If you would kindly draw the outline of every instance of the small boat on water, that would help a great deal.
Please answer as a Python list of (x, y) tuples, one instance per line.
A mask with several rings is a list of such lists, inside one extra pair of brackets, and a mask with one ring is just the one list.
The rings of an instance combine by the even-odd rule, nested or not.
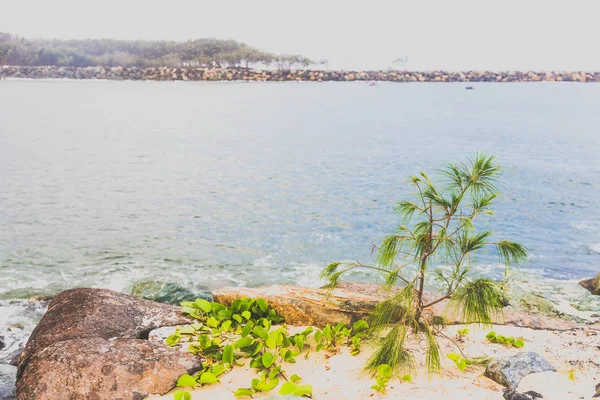
[(465, 89), (468, 90), (474, 90), (476, 89), (472, 86), (466, 86)]
[(377, 86), (377, 85), (374, 81), (370, 83), (369, 86)]

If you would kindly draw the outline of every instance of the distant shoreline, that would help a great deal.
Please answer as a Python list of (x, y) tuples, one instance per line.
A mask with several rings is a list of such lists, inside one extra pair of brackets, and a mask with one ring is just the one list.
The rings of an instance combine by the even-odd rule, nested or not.
[(299, 81), (326, 82), (330, 81), (401, 82), (579, 82), (583, 83), (600, 82), (600, 72), (587, 72), (583, 71), (561, 72), (509, 71), (503, 72), (481, 71), (450, 72), (442, 71), (397, 71), (393, 70), (381, 71), (287, 70), (266, 70), (235, 68), (212, 69), (206, 68), (170, 68), (104, 67), (60, 67), (54, 66), (40, 67), (18, 66), (1, 66), (0, 71), (0, 79), (8, 78), (27, 79), (63, 79), (86, 80), (175, 81)]

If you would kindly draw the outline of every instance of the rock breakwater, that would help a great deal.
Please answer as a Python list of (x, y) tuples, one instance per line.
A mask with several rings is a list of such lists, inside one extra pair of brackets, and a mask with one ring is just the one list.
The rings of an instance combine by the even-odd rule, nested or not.
[(425, 72), (384, 70), (386, 71), (362, 71), (302, 70), (261, 70), (238, 68), (212, 69), (200, 68), (166, 68), (108, 67), (38, 67), (4, 66), (0, 68), (0, 78), (57, 79), (140, 80), (171, 81), (312, 81), (316, 82), (331, 81), (379, 81), (402, 82), (559, 82), (600, 82), (600, 72), (552, 72), (514, 71), (502, 72), (480, 71), (453, 72), (437, 71)]

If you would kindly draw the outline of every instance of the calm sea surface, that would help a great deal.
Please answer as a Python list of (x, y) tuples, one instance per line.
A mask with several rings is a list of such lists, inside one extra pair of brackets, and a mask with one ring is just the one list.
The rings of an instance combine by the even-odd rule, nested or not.
[[(190, 288), (211, 290), (226, 285), (253, 286), (274, 283), (318, 284), (318, 273), (330, 260), (371, 260), (371, 245), (395, 229), (394, 203), (411, 192), (405, 178), (422, 170), (433, 174), (446, 163), (480, 151), (496, 155), (505, 168), (503, 196), (496, 206), (496, 217), (484, 222), (502, 238), (516, 239), (530, 248), (531, 257), (522, 270), (544, 280), (576, 280), (600, 273), (600, 84), (481, 84), (469, 92), (460, 84), (383, 84), (371, 88), (365, 83), (236, 83), (56, 81), (1, 81), (0, 86), (0, 299), (5, 303), (11, 299), (54, 293), (75, 286), (105, 287), (127, 292), (135, 281), (151, 279), (178, 282)], [(500, 277), (497, 255), (492, 253), (479, 256), (480, 268)]]

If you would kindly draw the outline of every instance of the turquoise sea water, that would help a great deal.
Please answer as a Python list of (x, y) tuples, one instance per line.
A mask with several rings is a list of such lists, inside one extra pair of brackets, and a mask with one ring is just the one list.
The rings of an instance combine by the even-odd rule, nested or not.
[[(496, 155), (505, 168), (503, 194), (496, 207), (496, 217), (483, 222), (503, 238), (518, 240), (530, 248), (531, 258), (521, 270), (535, 281), (570, 284), (600, 271), (600, 84), (480, 84), (471, 92), (459, 84), (379, 84), (373, 88), (364, 83), (295, 83), (36, 81), (1, 81), (0, 90), (0, 306), (28, 296), (52, 294), (74, 286), (106, 287), (127, 292), (135, 281), (150, 279), (181, 282), (186, 287), (209, 290), (226, 285), (253, 286), (278, 282), (318, 286), (318, 273), (329, 261), (349, 259), (371, 260), (371, 245), (395, 229), (394, 202), (412, 192), (404, 179), (423, 170), (433, 173), (447, 162), (481, 151)], [(495, 253), (479, 256), (479, 268), (500, 278), (502, 271)]]

